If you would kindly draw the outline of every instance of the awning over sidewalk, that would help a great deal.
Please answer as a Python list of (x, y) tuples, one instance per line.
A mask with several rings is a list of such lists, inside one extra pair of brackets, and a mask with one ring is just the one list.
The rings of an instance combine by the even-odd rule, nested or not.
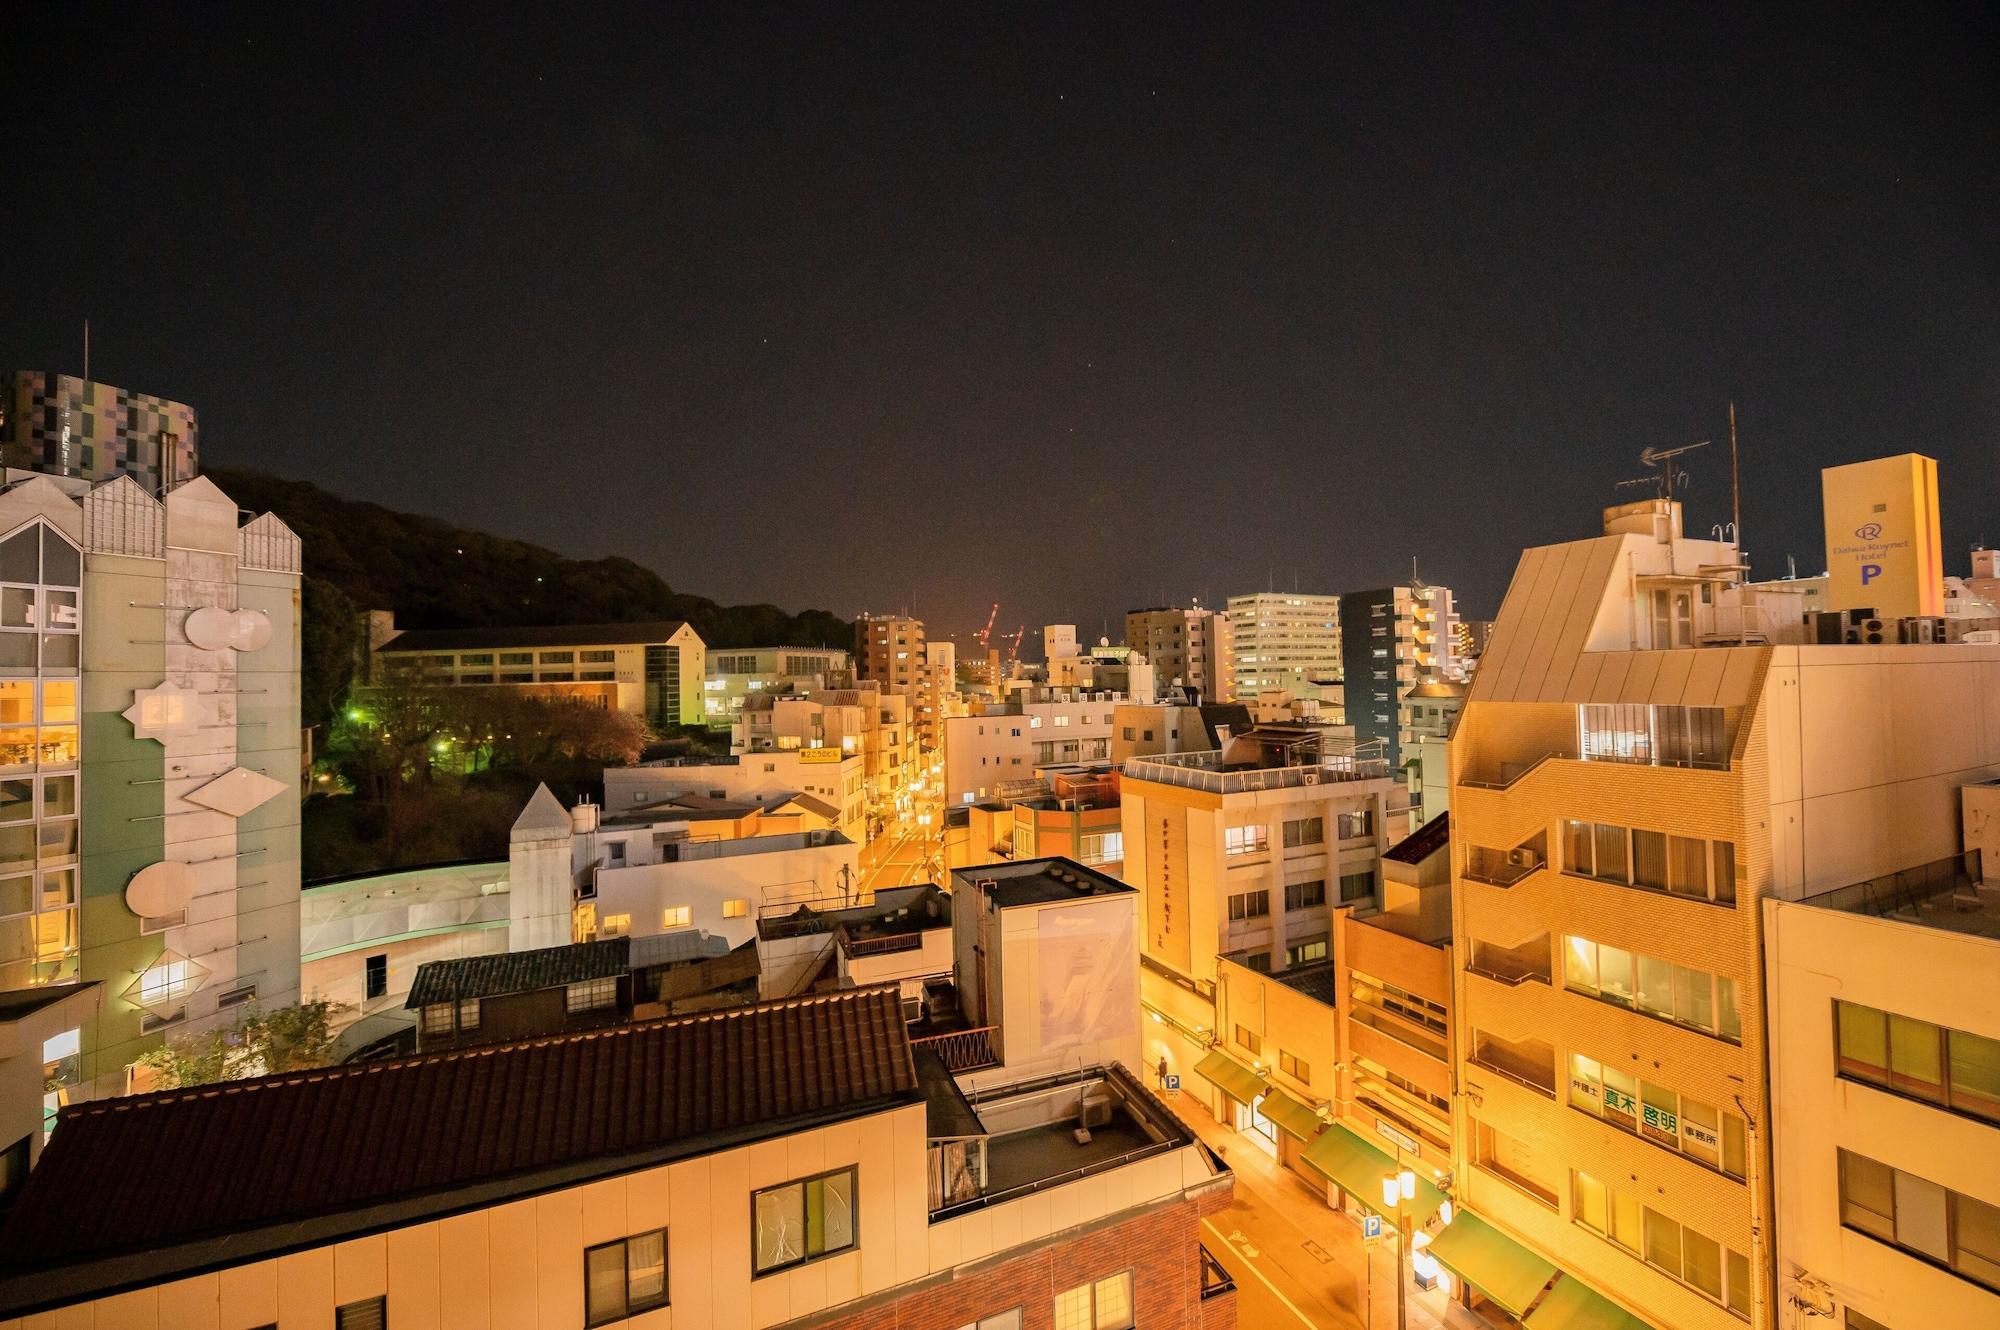
[(1302, 1141), (1312, 1141), (1318, 1133), (1322, 1123), (1317, 1113), (1303, 1103), (1282, 1090), (1272, 1088), (1264, 1097), (1259, 1108), (1269, 1121)]
[(1209, 1080), (1230, 1097), (1247, 1106), (1256, 1103), (1259, 1096), (1269, 1088), (1262, 1077), (1218, 1048), (1210, 1051), (1194, 1066), (1195, 1073)]
[(1649, 1325), (1597, 1293), (1566, 1272), (1525, 1322), (1529, 1330), (1653, 1330)]
[(1433, 1238), (1427, 1250), (1437, 1261), (1474, 1286), (1516, 1318), (1522, 1315), (1557, 1272), (1557, 1267), (1535, 1255), (1474, 1214), (1460, 1208), (1449, 1225)]
[[(1335, 1124), (1306, 1146), (1302, 1159), (1359, 1200), (1369, 1210), (1392, 1218), (1395, 1207), (1384, 1207), (1382, 1200), (1382, 1176), (1396, 1171), (1396, 1161), (1343, 1124)], [(1446, 1199), (1441, 1191), (1417, 1169), (1416, 1198), (1409, 1203), (1409, 1212), (1418, 1228), (1427, 1224)]]

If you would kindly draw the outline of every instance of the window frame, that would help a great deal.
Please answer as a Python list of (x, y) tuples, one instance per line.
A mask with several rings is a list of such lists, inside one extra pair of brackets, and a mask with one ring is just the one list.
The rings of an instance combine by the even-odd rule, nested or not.
[[(753, 1190), (750, 1195), (751, 1263), (751, 1280), (765, 1278), (859, 1249), (861, 1200), (859, 1190), (859, 1165), (854, 1163)], [(767, 1194), (784, 1192), (794, 1188), (799, 1189), (801, 1210), (808, 1235), (801, 1240), (801, 1254), (797, 1259), (759, 1269), (757, 1263), (757, 1199)], [(804, 1214), (810, 1184), (842, 1176), (849, 1177), (848, 1242), (837, 1248), (825, 1249), (815, 1255), (810, 1249), (811, 1216)]]
[[(584, 1247), (583, 1255), (583, 1275), (584, 1327), (591, 1330), (671, 1305), (671, 1262), (667, 1227), (663, 1226)], [(615, 1315), (593, 1315), (590, 1274), (592, 1254), (614, 1248), (619, 1249), (623, 1258), (624, 1280), (624, 1298), (621, 1310)], [(632, 1294), (632, 1270), (630, 1244), (636, 1239), (652, 1238), (655, 1234), (659, 1237), (661, 1256), (660, 1291), (656, 1299), (635, 1303)]]

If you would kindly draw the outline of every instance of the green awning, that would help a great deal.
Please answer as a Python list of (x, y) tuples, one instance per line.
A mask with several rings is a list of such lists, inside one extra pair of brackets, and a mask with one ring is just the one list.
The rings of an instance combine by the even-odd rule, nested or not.
[(1195, 1073), (1209, 1080), (1232, 1098), (1247, 1106), (1255, 1103), (1268, 1087), (1263, 1077), (1217, 1048), (1210, 1051), (1194, 1066)]
[(1270, 1122), (1303, 1141), (1311, 1141), (1318, 1133), (1322, 1123), (1317, 1113), (1303, 1103), (1281, 1090), (1273, 1088), (1267, 1093), (1259, 1105), (1260, 1110)]
[(1483, 1292), (1516, 1318), (1522, 1315), (1557, 1272), (1557, 1267), (1529, 1251), (1475, 1215), (1460, 1208), (1449, 1225), (1433, 1238), (1427, 1250), (1437, 1261)]
[[(1302, 1155), (1304, 1161), (1358, 1199), (1370, 1211), (1392, 1217), (1395, 1208), (1382, 1206), (1382, 1177), (1397, 1170), (1393, 1159), (1344, 1124), (1334, 1124), (1308, 1144)], [(1444, 1194), (1417, 1168), (1416, 1196), (1408, 1210), (1418, 1228), (1427, 1224), (1444, 1202)]]
[(1525, 1322), (1529, 1330), (1652, 1330), (1649, 1325), (1597, 1293), (1566, 1272)]

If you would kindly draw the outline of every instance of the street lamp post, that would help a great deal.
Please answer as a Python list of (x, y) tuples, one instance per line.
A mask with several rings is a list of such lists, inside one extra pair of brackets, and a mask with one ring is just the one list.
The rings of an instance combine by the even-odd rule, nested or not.
[(1404, 1169), (1397, 1172), (1383, 1174), (1382, 1191), (1385, 1207), (1394, 1206), (1397, 1242), (1392, 1270), (1397, 1292), (1397, 1330), (1406, 1330), (1406, 1295), (1402, 1265), (1410, 1245), (1409, 1219), (1407, 1204), (1415, 1195), (1416, 1178), (1412, 1170)]

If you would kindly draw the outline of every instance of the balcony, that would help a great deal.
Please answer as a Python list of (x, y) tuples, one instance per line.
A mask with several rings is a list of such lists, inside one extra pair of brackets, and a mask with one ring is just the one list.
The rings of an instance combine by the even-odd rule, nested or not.
[(1552, 965), (1549, 934), (1543, 933), (1514, 947), (1503, 947), (1478, 939), (1473, 940), (1467, 970), (1511, 988), (1532, 980), (1547, 985), (1552, 983)]
[(1140, 780), (1221, 794), (1249, 793), (1333, 783), (1386, 779), (1389, 774), (1381, 740), (1356, 745), (1349, 753), (1323, 753), (1313, 762), (1279, 766), (1225, 766), (1220, 751), (1209, 751), (1128, 759), (1122, 773), (1125, 779)]
[(1554, 1049), (1544, 1041), (1531, 1039), (1515, 1041), (1482, 1032), (1475, 1032), (1471, 1063), (1551, 1099), (1556, 1098)]
[(1461, 787), (1506, 791), (1548, 762), (1557, 760), (1612, 763), (1619, 765), (1711, 771), (1728, 771), (1729, 765), (1727, 758), (1631, 755), (1602, 752), (1551, 751), (1525, 761), (1502, 761), (1468, 771), (1458, 782)]
[(1524, 846), (1504, 853), (1490, 848), (1475, 846), (1469, 848), (1462, 874), (1466, 879), (1501, 888), (1511, 887), (1531, 874), (1546, 866), (1544, 855), (1531, 846)]
[(1829, 910), (1884, 918), (1955, 933), (2000, 939), (2000, 889), (1985, 883), (1981, 851), (1970, 850), (1960, 854), (1886, 874), (1805, 898), (1801, 903)]

